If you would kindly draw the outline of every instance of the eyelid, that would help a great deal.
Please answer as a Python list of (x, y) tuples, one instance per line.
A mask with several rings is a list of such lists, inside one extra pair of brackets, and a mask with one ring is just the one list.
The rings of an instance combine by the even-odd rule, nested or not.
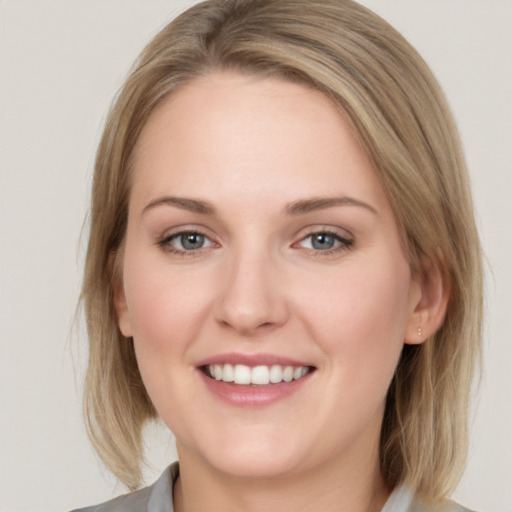
[[(173, 228), (166, 231), (156, 239), (155, 244), (170, 254), (193, 256), (198, 256), (209, 250), (213, 247), (219, 247), (220, 245), (216, 240), (209, 232), (209, 230), (196, 225), (186, 225)], [(171, 241), (176, 238), (186, 234), (197, 234), (205, 237), (210, 242), (208, 246), (195, 249), (181, 249), (172, 245)]]
[(319, 234), (323, 233), (332, 235), (340, 238), (346, 240), (353, 241), (355, 237), (348, 229), (337, 226), (330, 225), (324, 224), (314, 224), (303, 227), (297, 233), (294, 239), (301, 240), (307, 237), (315, 234)]
[[(354, 245), (355, 237), (345, 229), (343, 229), (331, 226), (320, 226), (309, 226), (301, 231), (297, 236), (297, 241), (292, 244), (292, 248), (300, 248), (316, 256), (328, 256), (335, 253), (343, 252), (350, 249)], [(329, 249), (319, 249), (304, 247), (300, 245), (309, 238), (315, 235), (319, 235), (323, 234), (331, 236), (338, 242), (335, 246)]]
[[(155, 245), (159, 246), (168, 253), (180, 255), (193, 256), (198, 256), (210, 250), (221, 246), (217, 239), (217, 237), (211, 234), (210, 230), (198, 225), (181, 225), (167, 230), (161, 235), (156, 238)], [(348, 230), (335, 226), (316, 225), (312, 226), (308, 226), (300, 230), (294, 238), (296, 240), (291, 244), (291, 248), (300, 249), (307, 251), (316, 256), (327, 256), (333, 253), (339, 253), (348, 250), (354, 244), (355, 238)], [(206, 238), (209, 242), (207, 246), (194, 249), (181, 249), (175, 246), (171, 242), (175, 238), (186, 234), (197, 234)], [(332, 236), (336, 241), (335, 247), (327, 249), (317, 249), (310, 247), (303, 247), (302, 244), (310, 237), (321, 234)]]

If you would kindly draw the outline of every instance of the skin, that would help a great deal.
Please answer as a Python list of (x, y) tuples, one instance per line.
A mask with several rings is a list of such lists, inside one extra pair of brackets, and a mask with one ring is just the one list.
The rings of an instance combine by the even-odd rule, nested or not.
[[(380, 510), (389, 495), (379, 470), (378, 447), (385, 397), (404, 343), (421, 343), (442, 320), (444, 298), (437, 272), (422, 280), (411, 275), (392, 209), (377, 174), (346, 120), (321, 93), (296, 84), (271, 78), (259, 79), (235, 74), (215, 73), (196, 80), (163, 102), (145, 125), (136, 148), (123, 259), (123, 280), (115, 299), (120, 331), (133, 339), (142, 378), (160, 417), (176, 435), (181, 475), (174, 493), (177, 512), (203, 510), (356, 511)], [(220, 400), (208, 390), (197, 364), (207, 358), (226, 353), (257, 355), (262, 353), (293, 358), (315, 368), (304, 384), (292, 395), (264, 407), (238, 407)], [(184, 252), (179, 234), (183, 232), (200, 232), (206, 237), (203, 247)], [(311, 233), (333, 233), (335, 243), (328, 251), (313, 247)], [(289, 210), (292, 203), (335, 197), (345, 200), (334, 204)], [(182, 198), (209, 203), (199, 212)]]

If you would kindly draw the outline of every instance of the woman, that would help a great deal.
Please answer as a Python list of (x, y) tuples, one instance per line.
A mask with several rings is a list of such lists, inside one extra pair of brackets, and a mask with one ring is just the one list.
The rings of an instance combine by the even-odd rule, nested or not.
[(285, 510), (387, 511), (464, 509), (446, 501), (464, 466), (468, 393), (480, 347), (481, 307), (481, 260), (467, 177), (456, 131), (439, 87), (421, 58), (398, 33), (374, 14), (351, 1), (207, 1), (188, 10), (160, 32), (142, 54), (110, 113), (98, 151), (92, 197), (90, 238), (82, 296), (91, 340), (86, 392), (87, 421), (93, 445), (112, 472), (131, 489), (139, 488), (143, 425), (158, 415), (176, 436), (179, 459), (154, 486), (90, 510)]

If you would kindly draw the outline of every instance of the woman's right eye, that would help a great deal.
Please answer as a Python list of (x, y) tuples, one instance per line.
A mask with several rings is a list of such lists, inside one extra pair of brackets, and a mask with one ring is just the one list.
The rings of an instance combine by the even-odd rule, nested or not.
[(193, 255), (213, 245), (212, 239), (201, 233), (193, 231), (186, 231), (173, 234), (164, 238), (158, 244), (167, 250), (176, 254), (183, 255)]

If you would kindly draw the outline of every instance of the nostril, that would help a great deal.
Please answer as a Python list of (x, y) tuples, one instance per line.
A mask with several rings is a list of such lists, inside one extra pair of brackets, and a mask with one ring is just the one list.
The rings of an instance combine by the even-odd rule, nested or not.
[(229, 327), (244, 335), (250, 335), (256, 332), (267, 332), (284, 323), (288, 315), (288, 309), (285, 295), (275, 279), (269, 274), (271, 266), (268, 260), (263, 261), (259, 256), (256, 262), (253, 252), (246, 253), (238, 255), (238, 259), (226, 270), (222, 286), (218, 292), (218, 298), (215, 305), (215, 316), (220, 325)]

